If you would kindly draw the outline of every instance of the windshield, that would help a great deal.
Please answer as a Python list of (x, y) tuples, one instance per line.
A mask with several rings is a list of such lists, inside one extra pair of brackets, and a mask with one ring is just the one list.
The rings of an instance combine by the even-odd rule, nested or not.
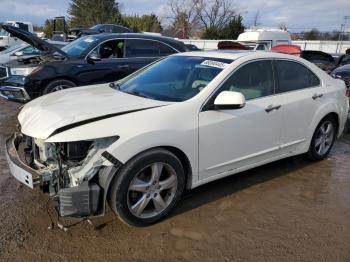
[(182, 56), (172, 56), (162, 60), (117, 83), (116, 87), (121, 91), (135, 95), (163, 101), (180, 102), (187, 100), (193, 97), (203, 90), (227, 65), (233, 62), (233, 60), (213, 58)]
[(84, 36), (70, 43), (62, 48), (62, 50), (70, 56), (73, 57), (79, 57), (88, 49), (92, 46), (94, 45), (94, 44), (98, 39), (97, 37), (91, 36)]

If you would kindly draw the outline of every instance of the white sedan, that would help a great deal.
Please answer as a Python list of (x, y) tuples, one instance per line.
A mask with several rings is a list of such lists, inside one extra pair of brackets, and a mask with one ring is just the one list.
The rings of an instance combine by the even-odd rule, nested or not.
[[(119, 82), (71, 89), (44, 96), (26, 104), (19, 115), (20, 130), (6, 142), (8, 162), (13, 175), (20, 181), (30, 187), (40, 186), (58, 201), (60, 216), (81, 217), (104, 214), (106, 201), (122, 221), (132, 225), (147, 225), (158, 221), (170, 212), (179, 200), (184, 190), (194, 188), (214, 180), (290, 156), (305, 154), (314, 161), (324, 159), (329, 153), (335, 140), (343, 131), (349, 106), (344, 82), (330, 77), (316, 66), (300, 58), (277, 53), (244, 51), (234, 52), (193, 52), (174, 55), (151, 64)], [(24, 159), (20, 158), (17, 150), (24, 150)]]

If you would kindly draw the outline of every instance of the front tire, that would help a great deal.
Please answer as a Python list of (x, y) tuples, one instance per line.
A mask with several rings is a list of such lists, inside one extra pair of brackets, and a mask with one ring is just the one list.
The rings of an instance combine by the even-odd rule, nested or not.
[(69, 88), (75, 87), (77, 85), (71, 81), (64, 79), (59, 79), (51, 82), (46, 86), (43, 92), (43, 96), (44, 95), (55, 92)]
[(180, 199), (184, 189), (185, 181), (185, 176), (183, 167), (179, 159), (173, 154), (167, 150), (163, 149), (153, 149), (140, 154), (125, 164), (115, 177), (110, 187), (109, 196), (109, 203), (111, 208), (124, 223), (135, 226), (144, 226), (152, 224), (158, 221), (167, 215), (173, 209), (175, 205)]
[(326, 158), (329, 154), (334, 144), (336, 136), (337, 131), (337, 127), (336, 120), (331, 116), (327, 116), (320, 122), (315, 131), (311, 142), (309, 150), (307, 154), (310, 159), (316, 161)]

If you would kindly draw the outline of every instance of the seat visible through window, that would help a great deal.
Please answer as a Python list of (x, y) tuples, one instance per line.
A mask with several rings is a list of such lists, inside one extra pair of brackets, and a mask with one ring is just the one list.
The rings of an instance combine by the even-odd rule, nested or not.
[(263, 60), (261, 61), (255, 61), (245, 65), (240, 68), (225, 82), (220, 91), (233, 91), (242, 93), (245, 97), (246, 100), (248, 100), (271, 95), (274, 94), (274, 80), (273, 75), (272, 62), (268, 60)]

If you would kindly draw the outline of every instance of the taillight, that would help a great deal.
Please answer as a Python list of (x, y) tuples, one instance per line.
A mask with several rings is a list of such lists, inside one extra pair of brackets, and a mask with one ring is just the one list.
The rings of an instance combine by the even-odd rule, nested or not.
[(350, 98), (350, 89), (347, 89), (346, 92), (346, 96)]

